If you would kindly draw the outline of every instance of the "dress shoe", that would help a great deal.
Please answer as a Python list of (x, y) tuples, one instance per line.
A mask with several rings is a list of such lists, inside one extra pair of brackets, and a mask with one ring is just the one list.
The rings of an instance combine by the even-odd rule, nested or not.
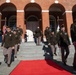
[(10, 67), (10, 64), (7, 64), (8, 67)]

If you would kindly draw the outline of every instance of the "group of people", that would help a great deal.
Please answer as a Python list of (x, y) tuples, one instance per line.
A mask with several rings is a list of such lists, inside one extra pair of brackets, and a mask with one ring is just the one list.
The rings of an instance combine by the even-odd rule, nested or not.
[[(60, 47), (61, 51), (61, 55), (63, 64), (66, 65), (68, 56), (70, 52), (69, 49), (71, 44), (69, 38), (67, 31), (66, 33), (65, 27), (66, 26), (62, 25), (61, 24), (59, 32), (55, 32), (52, 30), (51, 32), (50, 27), (46, 27), (45, 32), (44, 30), (44, 34), (46, 38), (48, 45), (50, 45), (51, 51), (52, 49), (52, 54), (57, 56), (56, 49), (57, 45)], [(3, 49), (4, 60), (8, 67), (10, 67), (11, 64), (14, 60), (14, 58), (17, 58), (17, 52), (18, 52), (21, 41), (21, 37), (23, 33), (23, 29), (22, 31), (21, 27), (17, 27), (16, 29), (12, 30), (11, 29), (8, 25), (6, 28), (6, 31), (4, 35), (3, 33), (2, 44), (1, 45)], [(73, 67), (76, 71), (76, 21), (72, 24), (71, 25), (70, 32), (71, 30), (70, 34), (71, 33), (72, 42), (75, 48), (75, 51), (73, 65)], [(42, 32), (38, 26), (34, 33), (34, 35), (33, 33), (36, 45), (40, 45), (43, 35)], [(1, 65), (1, 61), (0, 63)]]
[(14, 58), (17, 58), (17, 53), (19, 50), (21, 41), (21, 37), (23, 33), (23, 31), (21, 27), (22, 26), (20, 26), (13, 30), (8, 26), (7, 25), (5, 34), (2, 35), (2, 42), (1, 46), (3, 50), (4, 60), (8, 67), (10, 67), (12, 62), (16, 59)]
[[(66, 65), (68, 54), (69, 56), (69, 50), (70, 42), (69, 37), (66, 31), (65, 32), (65, 28), (63, 24), (60, 28), (60, 31), (58, 32), (50, 31), (48, 26), (47, 28), (46, 26), (45, 34), (48, 44), (48, 46), (49, 44), (52, 51), (53, 56), (54, 54), (57, 55), (56, 51), (57, 45), (61, 48), (61, 52), (62, 60), (63, 64)], [(66, 52), (66, 53), (65, 54), (65, 52)]]
[[(58, 46), (61, 50), (61, 55), (62, 61), (64, 65), (68, 65), (65, 63), (67, 63), (67, 59), (70, 52), (69, 49), (71, 44), (68, 34), (65, 29), (65, 26), (63, 25), (61, 25), (59, 31), (59, 32), (50, 31), (50, 27), (46, 27), (45, 31), (44, 32), (48, 45), (50, 45), (51, 51), (52, 49), (52, 54), (55, 55), (53, 54), (57, 55), (56, 50), (57, 46), (58, 44)], [(76, 21), (72, 24), (71, 25), (70, 29), (71, 33), (70, 31), (71, 34), (72, 42), (75, 48), (75, 51), (73, 64), (73, 68), (76, 70)]]

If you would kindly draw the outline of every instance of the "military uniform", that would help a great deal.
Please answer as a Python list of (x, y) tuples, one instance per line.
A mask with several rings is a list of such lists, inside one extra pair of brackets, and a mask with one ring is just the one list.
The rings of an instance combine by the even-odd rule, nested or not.
[[(61, 52), (62, 58), (62, 62), (66, 65), (67, 58), (69, 54), (69, 48), (68, 48), (70, 44), (70, 41), (67, 33), (62, 31), (61, 29), (58, 34), (58, 44), (60, 48), (61, 46)], [(66, 53), (65, 54), (65, 52), (66, 52)]]
[(3, 46), (4, 48), (3, 53), (7, 60), (8, 67), (9, 65), (10, 67), (11, 60), (12, 48), (13, 46), (14, 48), (14, 42), (13, 38), (14, 36), (12, 32), (10, 32), (12, 31), (8, 32), (4, 35)]
[(40, 29), (38, 27), (35, 32), (36, 36), (36, 39), (37, 45), (40, 45), (42, 33)]
[(23, 32), (22, 28), (17, 28), (17, 34), (18, 34), (20, 38), (19, 39), (20, 42), (18, 43), (21, 43), (21, 37), (23, 33)]
[(49, 39), (50, 46), (52, 51), (53, 56), (54, 54), (57, 55), (56, 53), (57, 43), (57, 37), (55, 33), (54, 34), (50, 34)]
[(19, 35), (20, 37), (19, 33), (18, 35), (16, 29), (15, 31), (13, 31), (17, 33), (14, 33), (14, 38), (12, 39), (14, 39), (15, 51), (15, 57), (17, 57), (17, 50), (19, 42), (19, 37), (20, 39)]
[(19, 35), (18, 38), (19, 36), (18, 42), (19, 40), (17, 51), (19, 51), (21, 40), (22, 40), (21, 37), (23, 33), (23, 32), (22, 28), (17, 27), (17, 35)]
[(71, 36), (73, 44), (75, 48), (74, 60), (73, 61), (73, 66), (75, 69), (76, 71), (76, 22), (72, 24), (71, 25), (71, 30), (70, 28), (71, 32)]

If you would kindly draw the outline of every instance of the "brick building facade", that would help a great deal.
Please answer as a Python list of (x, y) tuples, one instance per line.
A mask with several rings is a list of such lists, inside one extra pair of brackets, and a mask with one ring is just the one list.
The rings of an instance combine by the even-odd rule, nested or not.
[[(0, 0), (0, 16), (1, 22), (0, 20), (1, 28), (2, 28), (4, 24), (9, 25), (12, 27), (15, 26), (13, 27), (17, 26), (17, 28), (20, 24), (23, 30), (23, 37), (24, 39), (24, 34), (27, 30), (28, 36), (29, 34), (29, 39), (32, 39), (31, 37), (33, 34), (32, 35), (32, 31), (33, 33), (38, 25), (41, 29), (43, 33), (45, 29), (48, 26), (52, 29), (56, 31), (58, 26), (59, 25), (60, 25), (64, 24), (69, 35), (70, 37), (70, 26), (76, 18), (76, 0)], [(32, 40), (28, 40), (30, 41)]]

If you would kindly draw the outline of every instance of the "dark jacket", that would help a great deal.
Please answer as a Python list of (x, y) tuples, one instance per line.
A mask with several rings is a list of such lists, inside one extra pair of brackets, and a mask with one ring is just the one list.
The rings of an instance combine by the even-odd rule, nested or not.
[(15, 46), (14, 45), (14, 41), (13, 37), (14, 39), (14, 34), (10, 31), (11, 32), (7, 32), (4, 36), (4, 40), (2, 42), (4, 47), (7, 48)]
[(76, 23), (72, 24), (71, 25), (71, 29), (70, 27), (71, 34), (72, 42), (76, 42)]
[(49, 39), (50, 37), (49, 42), (51, 45), (56, 45), (57, 43), (57, 38), (56, 34), (52, 35), (54, 34), (50, 34)]
[(66, 47), (70, 45), (70, 42), (68, 34), (65, 32), (60, 31), (58, 34), (58, 45), (61, 47)]
[(14, 39), (13, 37), (14, 41), (14, 45), (18, 44), (20, 42), (20, 38), (18, 34), (16, 34), (18, 33), (14, 34)]
[(35, 34), (36, 32), (36, 37), (38, 37), (42, 36), (42, 33), (40, 29), (36, 29)]
[(18, 43), (22, 43), (21, 42), (22, 38), (21, 40), (22, 32), (20, 30), (16, 30), (16, 34), (18, 35)]
[(17, 32), (21, 37), (23, 33), (23, 32), (22, 28), (19, 28), (17, 31)]
[(50, 31), (51, 30), (47, 29), (44, 31), (44, 35), (46, 36), (46, 39), (49, 39)]

